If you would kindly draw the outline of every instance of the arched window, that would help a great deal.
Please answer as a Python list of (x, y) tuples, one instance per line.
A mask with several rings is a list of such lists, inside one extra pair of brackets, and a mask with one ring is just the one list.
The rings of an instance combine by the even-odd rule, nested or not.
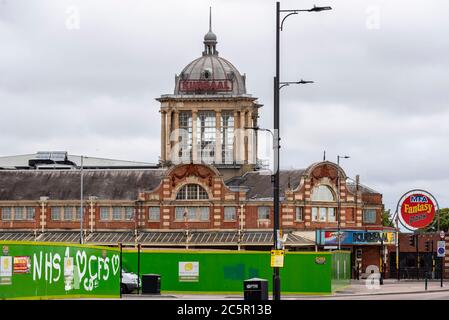
[(199, 185), (197, 184), (187, 184), (182, 187), (178, 192), (176, 198), (178, 200), (201, 200), (208, 199), (208, 195), (205, 189)]
[(319, 185), (315, 187), (314, 187), (312, 191), (311, 198), (312, 201), (324, 201), (331, 202), (336, 200), (332, 191), (328, 186), (324, 185)]

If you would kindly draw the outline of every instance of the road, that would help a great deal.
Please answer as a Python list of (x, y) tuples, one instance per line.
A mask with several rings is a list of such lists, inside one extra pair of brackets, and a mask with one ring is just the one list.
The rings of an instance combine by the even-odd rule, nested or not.
[[(301, 296), (283, 296), (281, 300), (449, 300), (449, 291), (412, 293), (388, 294), (379, 295), (377, 294), (359, 295), (329, 296), (325, 297), (321, 296), (313, 296), (309, 297)], [(135, 295), (131, 294), (129, 295), (123, 295), (122, 299), (129, 300), (127, 299), (136, 300), (243, 300), (242, 296), (211, 295), (156, 295)]]
[[(323, 301), (324, 299), (329, 300), (449, 300), (449, 291), (443, 291), (439, 292), (427, 292), (423, 293), (397, 294), (373, 295), (357, 296), (336, 296), (325, 298), (321, 298)], [(308, 300), (314, 299), (312, 300), (320, 299), (320, 298), (304, 298)]]

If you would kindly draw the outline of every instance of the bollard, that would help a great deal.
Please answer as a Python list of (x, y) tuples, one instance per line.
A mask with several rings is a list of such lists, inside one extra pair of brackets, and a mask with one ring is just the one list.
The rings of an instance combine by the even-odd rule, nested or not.
[(426, 270), (425, 275), (425, 289), (427, 292), (428, 284), (428, 274)]

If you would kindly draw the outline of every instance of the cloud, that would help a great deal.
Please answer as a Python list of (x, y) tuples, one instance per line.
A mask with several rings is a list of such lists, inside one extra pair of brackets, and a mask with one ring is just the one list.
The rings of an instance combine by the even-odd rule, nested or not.
[[(139, 0), (50, 1), (0, 0), (0, 36), (2, 43), (0, 54), (0, 144), (1, 156), (48, 150), (66, 150), (74, 154), (152, 162), (157, 162), (160, 151), (159, 103), (153, 99), (174, 90), (174, 77), (192, 60), (200, 56), (203, 49), (203, 37), (208, 28), (208, 6), (213, 6), (213, 29), (218, 37), (218, 52), (247, 76), (247, 88), (264, 106), (260, 113), (260, 126), (272, 128), (275, 24), (275, 1), (178, 1), (154, 2)], [(289, 17), (281, 34), (281, 81), (315, 80), (313, 85), (285, 87), (281, 92), (281, 167), (303, 168), (322, 158), (324, 149), (329, 160), (335, 161), (338, 154), (348, 154), (352, 157), (340, 163), (351, 177), (360, 174), (363, 183), (383, 193), (387, 209), (394, 207), (396, 198), (410, 188), (423, 187), (434, 193), (442, 206), (449, 206), (449, 196), (445, 190), (449, 173), (447, 164), (449, 139), (448, 128), (449, 44), (446, 40), (448, 3), (441, 1), (387, 1), (350, 0), (332, 3), (333, 10), (320, 13), (305, 13)], [(310, 8), (314, 1), (286, 1), (282, 1), (282, 8)], [(78, 22), (80, 29), (71, 27)]]

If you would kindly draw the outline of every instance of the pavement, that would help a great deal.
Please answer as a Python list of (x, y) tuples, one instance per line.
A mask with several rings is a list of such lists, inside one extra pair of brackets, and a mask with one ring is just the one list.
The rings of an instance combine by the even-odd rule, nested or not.
[(402, 280), (398, 281), (397, 279), (385, 279), (382, 286), (369, 280), (352, 280), (350, 285), (345, 288), (336, 291), (332, 296), (336, 296), (377, 295), (404, 294), (434, 292), (437, 291), (449, 291), (449, 283), (444, 283), (442, 288), (441, 285), (440, 280), (428, 280), (426, 289), (424, 280), (416, 281), (418, 280)]
[[(424, 279), (420, 281), (412, 280), (404, 280), (398, 281), (395, 279), (385, 279), (383, 285), (379, 285), (368, 280), (352, 280), (348, 286), (337, 291), (331, 295), (283, 295), (282, 300), (304, 300), (337, 299), (361, 299), (365, 298), (370, 299), (423, 299), (435, 297), (449, 298), (449, 282), (443, 283), (443, 287), (440, 287), (440, 280), (429, 280), (426, 291)], [(130, 294), (128, 295), (123, 295), (121, 299), (141, 300), (139, 299), (150, 300), (157, 299), (172, 300), (243, 300), (243, 294), (239, 295), (200, 294), (175, 294), (145, 295)]]

